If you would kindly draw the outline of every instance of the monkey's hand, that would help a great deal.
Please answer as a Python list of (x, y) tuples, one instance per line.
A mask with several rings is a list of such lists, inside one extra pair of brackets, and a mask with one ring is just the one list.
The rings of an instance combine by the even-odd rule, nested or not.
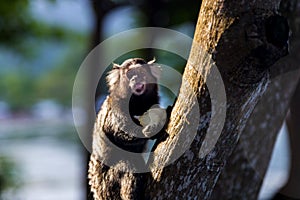
[(146, 125), (148, 126), (144, 127), (142, 131), (144, 135), (150, 138), (151, 137), (158, 133), (159, 133), (159, 132), (162, 128), (164, 126), (159, 126), (159, 124), (149, 124), (151, 125)]
[(163, 129), (166, 122), (167, 114), (166, 115), (166, 110), (161, 108), (151, 108), (141, 116), (136, 116), (142, 126), (144, 127), (142, 131), (145, 136), (150, 137), (151, 137), (158, 133)]

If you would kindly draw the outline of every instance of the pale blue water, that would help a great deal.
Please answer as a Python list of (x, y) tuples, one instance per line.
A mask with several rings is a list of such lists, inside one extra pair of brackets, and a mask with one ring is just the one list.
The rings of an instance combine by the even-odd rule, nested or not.
[(70, 133), (63, 133), (70, 128), (65, 125), (70, 123), (66, 120), (57, 121), (55, 122), (32, 119), (18, 119), (20, 120), (0, 121), (0, 157), (5, 156), (15, 163), (18, 167), (21, 176), (17, 178), (22, 182), (21, 186), (17, 191), (7, 192), (3, 198), (6, 200), (83, 200), (84, 178), (84, 161), (82, 155), (80, 144), (76, 141), (72, 135), (72, 128)]

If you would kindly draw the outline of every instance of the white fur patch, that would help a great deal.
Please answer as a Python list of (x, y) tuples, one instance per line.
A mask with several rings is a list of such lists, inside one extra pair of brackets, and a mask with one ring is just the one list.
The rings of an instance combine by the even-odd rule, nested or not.
[(118, 69), (114, 69), (112, 70), (108, 73), (108, 74), (106, 78), (108, 86), (109, 86), (110, 91), (113, 90), (114, 87), (118, 81), (120, 76), (120, 70)]

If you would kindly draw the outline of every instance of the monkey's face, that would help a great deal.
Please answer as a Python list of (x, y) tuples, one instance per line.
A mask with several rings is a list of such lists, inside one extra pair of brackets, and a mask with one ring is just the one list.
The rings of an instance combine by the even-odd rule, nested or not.
[(141, 59), (135, 58), (133, 59), (128, 59), (121, 65), (114, 64), (112, 71), (110, 71), (107, 77), (107, 82), (109, 87), (110, 93), (113, 96), (124, 98), (130, 98), (132, 95), (139, 96), (143, 95), (152, 90), (157, 90), (157, 81), (160, 76), (161, 72), (161, 68), (158, 66), (153, 64), (154, 60), (147, 63)]
[(132, 93), (138, 96), (142, 95), (143, 94), (147, 91), (147, 84), (148, 84), (152, 82), (153, 84), (155, 80), (151, 73), (145, 68), (140, 66), (138, 66), (136, 67), (131, 68), (126, 72), (126, 76), (128, 79), (130, 88)]

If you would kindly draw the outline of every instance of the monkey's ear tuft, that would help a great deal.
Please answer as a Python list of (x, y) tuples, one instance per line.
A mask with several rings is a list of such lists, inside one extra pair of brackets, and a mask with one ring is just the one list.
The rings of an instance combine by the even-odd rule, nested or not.
[(121, 66), (115, 63), (113, 63), (113, 68), (111, 69), (120, 69), (121, 67)]
[(161, 66), (157, 65), (151, 65), (149, 66), (152, 74), (156, 79), (159, 79), (162, 73), (162, 71)]
[(155, 56), (152, 60), (147, 62), (147, 64), (152, 64), (156, 61)]
[(119, 79), (120, 74), (119, 65), (117, 65), (115, 69), (114, 67), (109, 73), (108, 71), (108, 76), (107, 74), (106, 80), (110, 90), (111, 92), (114, 88), (114, 87), (118, 81)]

